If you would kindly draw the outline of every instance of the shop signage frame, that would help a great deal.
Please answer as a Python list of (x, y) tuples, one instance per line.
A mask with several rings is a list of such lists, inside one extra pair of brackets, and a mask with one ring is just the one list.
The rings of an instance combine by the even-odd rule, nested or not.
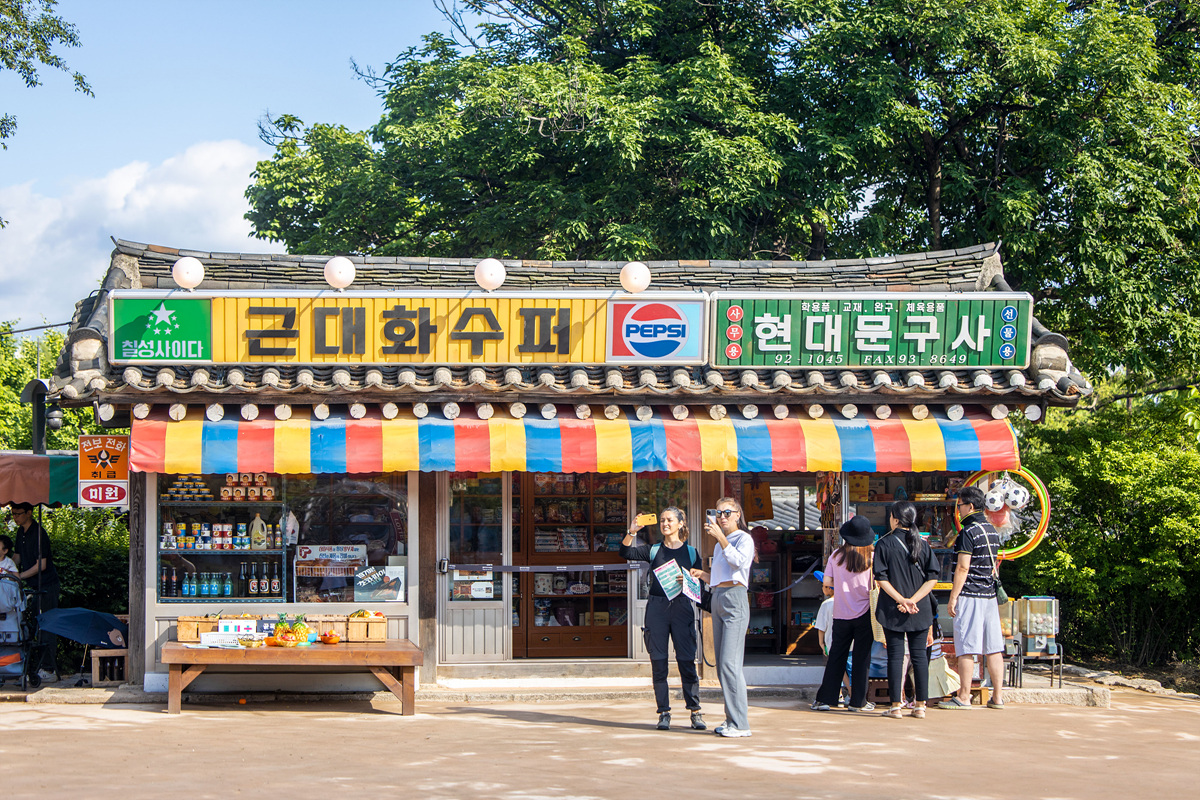
[(775, 293), (718, 291), (710, 294), (712, 319), (710, 363), (715, 367), (860, 368), (864, 367), (960, 370), (998, 368), (1027, 369), (1032, 345), (1033, 297), (1023, 292), (932, 293), (918, 292), (847, 292)]
[[(708, 357), (708, 293), (667, 291), (632, 295), (621, 292), (400, 292), (270, 291), (193, 292), (149, 290), (118, 290), (109, 294), (109, 336), (112, 364), (293, 365), (297, 366), (364, 365), (597, 366), (616, 363), (700, 366)], [(207, 313), (208, 338), (195, 315)]]
[(130, 435), (102, 435), (80, 435), (78, 442), (78, 505), (82, 507), (102, 507), (127, 509), (129, 505), (129, 467)]

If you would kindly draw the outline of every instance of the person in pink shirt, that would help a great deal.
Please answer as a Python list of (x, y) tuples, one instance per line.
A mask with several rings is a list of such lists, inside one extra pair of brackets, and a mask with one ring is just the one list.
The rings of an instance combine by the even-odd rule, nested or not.
[(833, 589), (832, 638), (822, 682), (811, 709), (825, 711), (836, 705), (847, 657), (853, 644), (851, 691), (848, 709), (854, 712), (874, 710), (874, 704), (866, 702), (870, 657), (873, 640), (870, 619), (870, 596), (874, 534), (868, 519), (857, 515), (840, 527), (842, 545), (830, 557), (825, 569), (823, 584)]

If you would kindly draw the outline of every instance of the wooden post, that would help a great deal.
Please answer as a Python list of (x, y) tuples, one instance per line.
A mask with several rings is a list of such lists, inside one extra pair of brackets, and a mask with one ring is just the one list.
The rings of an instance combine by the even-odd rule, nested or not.
[(130, 484), (130, 511), (128, 517), (129, 534), (128, 619), (128, 635), (126, 641), (128, 656), (126, 682), (143, 684), (146, 668), (147, 640), (146, 631), (146, 551), (145, 518), (147, 506), (147, 473), (131, 471), (129, 476)]
[(437, 516), (437, 477), (435, 473), (421, 472), (418, 477), (418, 551), (424, 577), (418, 579), (419, 625), (419, 641), (424, 659), (422, 678), (429, 684), (436, 683), (437, 657), (437, 589), (438, 581), (436, 576), (437, 548), (436, 520)]

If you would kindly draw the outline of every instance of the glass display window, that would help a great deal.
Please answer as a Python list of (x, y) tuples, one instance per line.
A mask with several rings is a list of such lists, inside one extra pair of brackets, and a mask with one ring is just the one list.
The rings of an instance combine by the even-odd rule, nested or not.
[(328, 475), (289, 477), (287, 504), (295, 523), (295, 546), (289, 554), (295, 587), (295, 602), (405, 602), (409, 545), (407, 475), (393, 475)]
[(529, 502), (533, 534), (532, 553), (537, 554), (567, 554), (587, 558), (593, 553), (616, 553), (628, 524), (629, 514), (627, 498), (628, 475), (535, 473), (531, 475), (532, 495)]
[(158, 602), (168, 603), (211, 602), (229, 603), (250, 602), (285, 602), (289, 596), (290, 584), (286, 568), (288, 548), (285, 533), (283, 477), (262, 473), (232, 473), (228, 474), (164, 474), (159, 476), (158, 518), (160, 527), (157, 543), (156, 576)]
[[(504, 479), (501, 473), (458, 472), (451, 475), (449, 482), (449, 537), (448, 558), (453, 565), (479, 565), (503, 564), (503, 497)], [(502, 599), (502, 573), (490, 571), (459, 569), (450, 572), (449, 599), (455, 601), (492, 601)]]

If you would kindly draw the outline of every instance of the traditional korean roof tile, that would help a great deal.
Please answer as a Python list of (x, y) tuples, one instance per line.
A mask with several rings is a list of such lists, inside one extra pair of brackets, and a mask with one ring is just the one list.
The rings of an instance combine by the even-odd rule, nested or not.
[[(1092, 386), (1070, 363), (1065, 338), (1035, 323), (1033, 354), (1029, 370), (926, 370), (865, 368), (840, 370), (650, 366), (266, 366), (115, 366), (107, 359), (107, 294), (114, 289), (174, 289), (170, 268), (179, 257), (194, 256), (206, 265), (201, 291), (324, 288), (323, 267), (329, 256), (216, 253), (182, 250), (116, 240), (111, 264), (100, 290), (79, 303), (53, 379), (52, 392), (64, 404), (308, 402), (312, 403), (453, 401), (498, 402), (590, 402), (706, 404), (717, 403), (961, 403), (1074, 405)], [(752, 261), (649, 261), (656, 289), (712, 290), (734, 288), (759, 291), (976, 291), (1005, 287), (997, 244), (986, 244), (964, 249), (863, 259), (812, 262)], [(355, 290), (474, 289), (474, 259), (353, 257), (356, 267)], [(506, 260), (506, 290), (603, 289), (618, 285), (621, 262)]]

